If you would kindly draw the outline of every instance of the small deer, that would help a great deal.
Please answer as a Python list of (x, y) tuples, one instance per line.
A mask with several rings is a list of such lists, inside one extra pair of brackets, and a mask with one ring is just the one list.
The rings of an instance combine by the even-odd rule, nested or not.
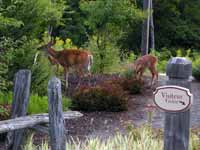
[(85, 72), (90, 75), (91, 74), (90, 69), (91, 71), (91, 66), (93, 62), (93, 56), (89, 51), (77, 49), (66, 49), (59, 51), (57, 51), (50, 47), (54, 44), (51, 42), (48, 43), (48, 44), (41, 47), (39, 48), (44, 50), (48, 52), (49, 58), (49, 60), (54, 64), (59, 64), (64, 68), (64, 72), (65, 86), (67, 89), (68, 85), (68, 72), (70, 67), (71, 67), (75, 68), (79, 75), (82, 76), (86, 73)]
[(149, 69), (150, 73), (151, 71), (152, 76), (151, 83), (151, 87), (154, 84), (155, 76), (158, 81), (158, 73), (156, 69), (157, 59), (157, 57), (152, 55), (145, 55), (141, 57), (136, 60), (134, 64), (134, 68), (136, 75), (136, 79), (142, 80), (141, 79), (146, 68)]

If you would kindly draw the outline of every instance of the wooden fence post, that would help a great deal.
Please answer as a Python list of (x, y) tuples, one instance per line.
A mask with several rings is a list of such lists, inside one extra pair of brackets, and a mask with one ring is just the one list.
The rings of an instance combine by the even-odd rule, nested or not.
[[(179, 112), (175, 113), (165, 112), (165, 119), (164, 144), (164, 150), (188, 150), (189, 140), (190, 117), (190, 110), (188, 110), (184, 112)], [(189, 80), (190, 75), (191, 77), (192, 71), (192, 66), (191, 62), (184, 58), (176, 57), (174, 58), (173, 58), (168, 61), (167, 68), (166, 72), (169, 79), (167, 82), (167, 85), (174, 85), (179, 86), (190, 89), (191, 91), (191, 83)]]
[(66, 150), (66, 141), (65, 134), (64, 119), (62, 109), (62, 100), (61, 87), (61, 83), (59, 79), (55, 77), (54, 77), (49, 81), (48, 86), (48, 91), (49, 115), (49, 131), (51, 147), (51, 150)]
[[(15, 117), (25, 116), (27, 112), (27, 108), (30, 94), (31, 74), (31, 71), (29, 70), (20, 70), (20, 71), (16, 73), (15, 77), (14, 86), (14, 91), (13, 96), (12, 107), (11, 118), (17, 118)], [(24, 129), (20, 129), (20, 130), (13, 131), (8, 133), (7, 138), (7, 149), (12, 150), (20, 150), (23, 143), (23, 138), (25, 131)]]

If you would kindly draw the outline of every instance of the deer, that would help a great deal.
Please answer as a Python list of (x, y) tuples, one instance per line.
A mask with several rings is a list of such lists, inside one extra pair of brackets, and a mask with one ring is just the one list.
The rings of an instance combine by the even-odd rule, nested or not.
[(57, 51), (51, 47), (53, 44), (53, 43), (51, 40), (48, 44), (44, 45), (38, 49), (42, 49), (44, 50), (48, 53), (50, 61), (54, 64), (58, 64), (62, 66), (64, 69), (64, 74), (65, 86), (67, 90), (68, 84), (68, 76), (69, 68), (73, 67), (74, 68), (75, 68), (78, 73), (81, 77), (86, 73), (83, 72), (87, 72), (88, 75), (91, 75), (91, 66), (93, 62), (93, 56), (90, 51), (86, 50), (74, 49), (64, 49), (60, 51)]
[(141, 79), (146, 68), (150, 71), (152, 76), (151, 81), (151, 87), (154, 83), (155, 81), (155, 77), (157, 81), (158, 79), (158, 73), (156, 67), (157, 61), (158, 63), (157, 57), (149, 54), (148, 54), (146, 55), (145, 55), (141, 57), (138, 58), (134, 63), (134, 70), (136, 74), (136, 79), (141, 80), (143, 79)]
[(58, 73), (59, 66), (59, 62), (56, 60), (58, 59), (56, 59), (50, 55), (48, 55), (48, 60), (50, 61), (51, 65), (56, 65), (56, 70)]

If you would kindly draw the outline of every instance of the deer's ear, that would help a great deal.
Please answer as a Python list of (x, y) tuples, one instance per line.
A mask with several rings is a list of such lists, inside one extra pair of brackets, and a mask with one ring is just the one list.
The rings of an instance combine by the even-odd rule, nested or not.
[(55, 39), (51, 38), (50, 42), (48, 43), (48, 47), (50, 47), (56, 43)]

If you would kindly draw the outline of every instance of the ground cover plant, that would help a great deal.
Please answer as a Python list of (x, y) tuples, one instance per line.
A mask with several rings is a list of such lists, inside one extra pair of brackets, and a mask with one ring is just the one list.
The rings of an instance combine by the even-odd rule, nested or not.
[[(138, 128), (135, 128), (130, 124), (126, 126), (126, 134), (121, 134), (123, 133), (118, 132), (112, 137), (106, 138), (108, 139), (92, 138), (86, 138), (88, 139), (82, 141), (78, 139), (74, 139), (72, 138), (69, 143), (68, 141), (66, 144), (66, 149), (71, 150), (151, 150), (162, 150), (163, 148), (163, 130), (153, 129), (148, 125), (144, 125)], [(30, 139), (24, 147), (23, 150), (38, 150), (36, 149), (44, 150), (48, 150), (48, 143), (47, 141), (43, 141), (41, 145), (34, 145), (33, 142), (33, 138), (30, 138)], [(194, 132), (192, 132), (190, 136), (190, 139), (189, 150), (197, 150), (200, 148), (200, 144), (198, 135)]]

